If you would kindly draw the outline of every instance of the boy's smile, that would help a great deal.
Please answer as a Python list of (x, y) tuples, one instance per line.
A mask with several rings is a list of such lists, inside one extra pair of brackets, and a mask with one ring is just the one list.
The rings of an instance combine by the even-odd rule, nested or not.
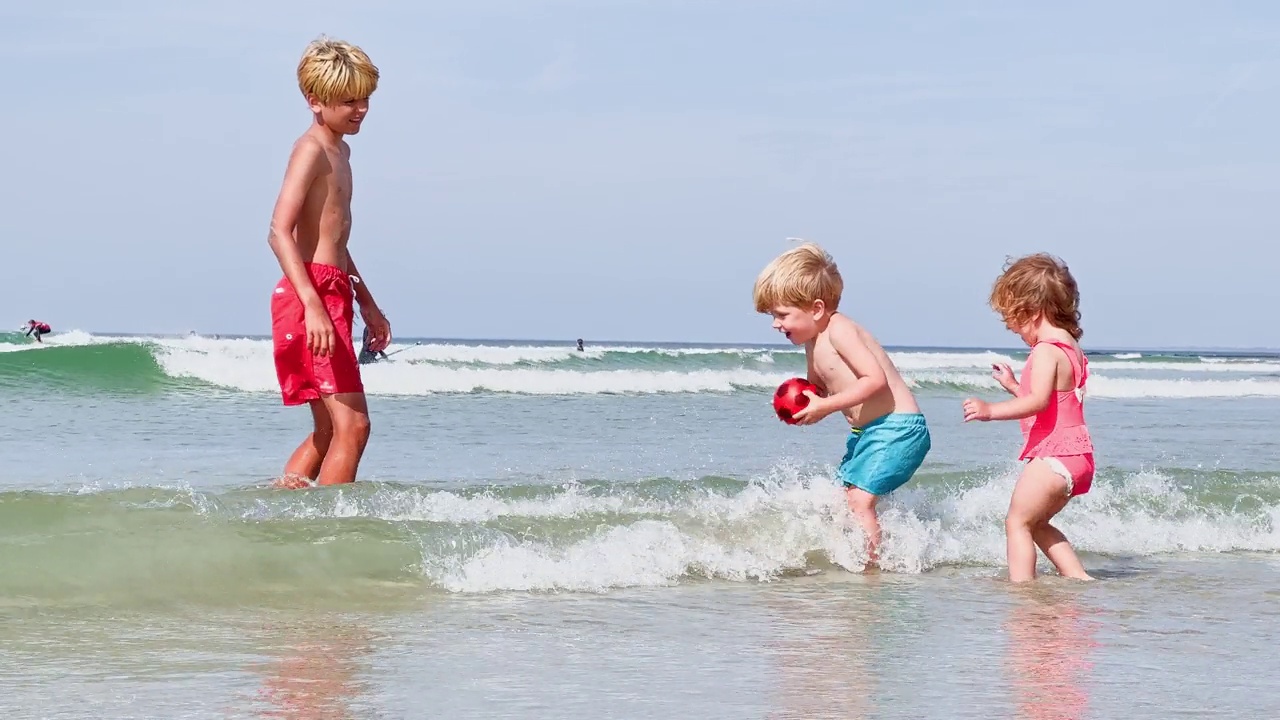
[(774, 319), (772, 327), (785, 335), (789, 341), (796, 345), (805, 345), (817, 335), (817, 323), (813, 311), (807, 311), (801, 308), (792, 306), (778, 306), (773, 309), (771, 313)]
[(342, 134), (353, 135), (359, 132), (363, 119), (367, 116), (369, 109), (369, 98), (348, 98), (340, 100), (331, 105), (313, 104), (312, 109), (319, 114), (321, 122), (327, 127)]

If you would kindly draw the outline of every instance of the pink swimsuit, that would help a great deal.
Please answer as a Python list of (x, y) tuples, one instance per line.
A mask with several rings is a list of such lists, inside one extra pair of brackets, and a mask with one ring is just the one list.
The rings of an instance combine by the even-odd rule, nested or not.
[[(1025, 438), (1025, 444), (1019, 460), (1043, 459), (1058, 474), (1066, 479), (1066, 492), (1069, 498), (1089, 491), (1095, 471), (1094, 450), (1083, 413), (1084, 386), (1088, 375), (1087, 360), (1070, 345), (1057, 341), (1042, 341), (1060, 348), (1067, 354), (1072, 366), (1075, 389), (1068, 391), (1056, 391), (1049, 405), (1035, 415), (1021, 420), (1020, 426)], [(1024, 367), (1020, 381), (1019, 396), (1029, 394), (1032, 362), (1030, 355)]]

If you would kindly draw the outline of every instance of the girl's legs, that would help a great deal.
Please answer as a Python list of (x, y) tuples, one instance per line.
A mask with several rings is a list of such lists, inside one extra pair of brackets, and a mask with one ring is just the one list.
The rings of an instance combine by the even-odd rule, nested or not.
[[(1077, 556), (1072, 546), (1063, 533), (1046, 520), (1033, 530), (1033, 536), (1035, 543), (1051, 562), (1062, 576), (1082, 580), (1088, 580), (1093, 579), (1088, 574)], [(1063, 505), (1067, 504), (1064, 498)]]
[(1006, 519), (1007, 553), (1010, 581), (1023, 582), (1035, 578), (1036, 546), (1040, 548), (1063, 576), (1081, 579), (1090, 579), (1069, 542), (1059, 530), (1050, 524), (1049, 520), (1065, 507), (1069, 499), (1065, 493), (1066, 481), (1045, 462), (1037, 459), (1027, 464), (1014, 489)]

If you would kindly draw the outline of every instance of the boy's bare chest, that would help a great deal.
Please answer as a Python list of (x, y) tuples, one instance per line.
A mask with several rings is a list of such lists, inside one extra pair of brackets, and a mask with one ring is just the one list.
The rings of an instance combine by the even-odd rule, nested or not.
[(828, 343), (817, 342), (811, 352), (809, 359), (809, 369), (811, 374), (822, 380), (822, 384), (829, 390), (837, 390), (849, 381), (855, 379), (852, 372)]
[(329, 177), (329, 195), (337, 202), (349, 202), (352, 195), (352, 175), (350, 167), (344, 158), (339, 158), (333, 167), (333, 171)]
[(351, 204), (352, 190), (352, 185), (350, 172), (334, 168), (331, 172), (318, 176), (314, 181), (308, 193), (309, 199), (307, 203), (327, 215), (335, 213), (345, 215), (349, 210)]

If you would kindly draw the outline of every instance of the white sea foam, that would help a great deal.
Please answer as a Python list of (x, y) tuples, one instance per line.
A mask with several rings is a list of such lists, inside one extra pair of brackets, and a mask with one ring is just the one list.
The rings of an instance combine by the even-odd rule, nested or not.
[[(792, 349), (758, 348), (589, 347), (583, 354), (568, 346), (430, 343), (392, 345), (393, 359), (361, 368), (367, 392), (378, 395), (421, 396), (443, 393), (487, 392), (536, 395), (715, 393), (769, 389), (803, 369), (801, 352)], [(1280, 363), (1252, 358), (1233, 359), (1216, 362), (1146, 362), (1098, 360), (1091, 363), (1089, 398), (1183, 398), (1280, 397)], [(5, 352), (127, 342), (150, 346), (162, 371), (175, 378), (190, 378), (235, 391), (271, 393), (278, 392), (270, 341), (261, 339), (191, 337), (167, 338), (97, 336), (74, 330), (49, 337), (47, 345), (0, 345)], [(1013, 363), (1010, 357), (996, 352), (932, 352), (899, 351), (892, 354), (910, 386), (926, 390), (933, 388), (963, 392), (1000, 392), (989, 374), (992, 363)]]
[[(572, 356), (577, 350), (546, 347), (473, 347), (441, 345), (425, 346), (406, 345), (403, 360), (365, 366), (362, 371), (367, 392), (382, 395), (427, 395), (441, 393), (493, 392), (538, 395), (688, 393), (772, 388), (795, 373), (776, 369), (683, 369), (675, 362), (666, 369), (605, 369), (566, 369), (554, 367), (511, 367), (518, 362), (548, 362), (561, 355)], [(215, 340), (191, 338), (161, 341), (158, 359), (165, 372), (175, 377), (191, 377), (235, 390), (272, 393), (277, 389), (269, 342), (257, 340)], [(1226, 380), (1161, 379), (1110, 377), (1098, 373), (1100, 363), (1094, 364), (1088, 391), (1091, 398), (1137, 398), (1280, 397), (1280, 381), (1253, 378)], [(917, 387), (933, 385), (995, 390), (999, 388), (986, 370), (995, 362), (1009, 362), (1009, 357), (994, 353), (906, 353), (898, 353), (894, 358), (910, 384)], [(1245, 364), (1163, 363), (1156, 369), (1212, 368), (1220, 372), (1246, 371)], [(438, 365), (434, 362), (466, 362), (479, 364), (461, 367)], [(704, 348), (692, 348), (699, 356), (712, 353)], [(624, 353), (640, 353), (644, 348), (625, 348)], [(664, 349), (677, 358), (680, 350)], [(754, 351), (736, 350), (747, 357)], [(594, 350), (598, 357), (606, 351)]]
[[(670, 585), (700, 577), (742, 582), (773, 581), (787, 574), (860, 569), (866, 560), (862, 533), (848, 512), (842, 492), (825, 474), (779, 468), (774, 476), (733, 490), (684, 492), (663, 500), (645, 496), (634, 487), (622, 486), (591, 495), (573, 484), (536, 497), (501, 497), (412, 488), (383, 489), (371, 496), (337, 495), (300, 511), (302, 500), (275, 513), (287, 517), (371, 517), (396, 522), (446, 524), (424, 527), (422, 573), (434, 584), (457, 593), (547, 590), (603, 591), (611, 588)], [(1247, 511), (1198, 505), (1183, 487), (1156, 471), (1098, 478), (1091, 492), (1075, 500), (1055, 521), (1082, 553), (1147, 556), (1191, 552), (1280, 551), (1280, 504)], [(881, 503), (883, 532), (882, 565), (892, 572), (919, 573), (945, 566), (970, 565), (1000, 570), (1005, 562), (1003, 519), (1018, 470), (1014, 465), (992, 472), (984, 482), (958, 491), (922, 483), (910, 485)], [(520, 534), (490, 531), (473, 543), (440, 542), (440, 537), (474, 536), (485, 524), (499, 519), (521, 526), (527, 518), (531, 529)]]

